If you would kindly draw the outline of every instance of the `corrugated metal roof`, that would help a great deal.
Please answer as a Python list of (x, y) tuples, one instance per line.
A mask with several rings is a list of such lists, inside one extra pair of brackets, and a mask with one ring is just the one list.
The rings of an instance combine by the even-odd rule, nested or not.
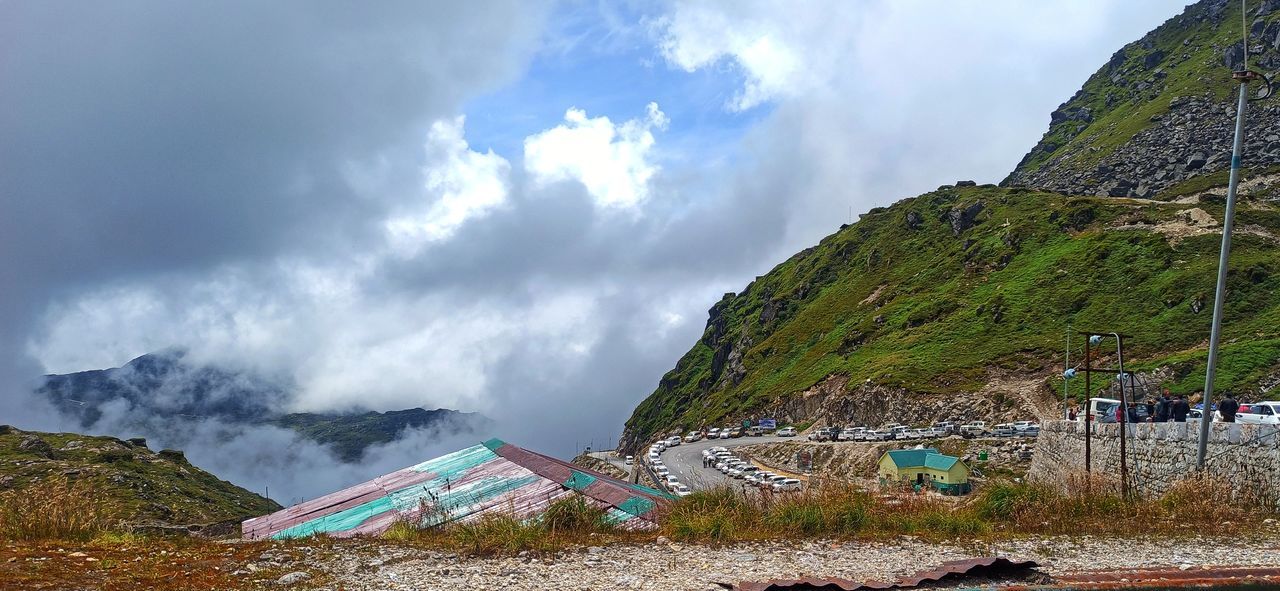
[(409, 520), (429, 525), (470, 520), (499, 512), (522, 518), (537, 516), (556, 500), (578, 494), (606, 511), (609, 519), (625, 529), (649, 529), (656, 526), (651, 512), (660, 503), (672, 497), (494, 439), (485, 442), (262, 517), (246, 520), (242, 525), (242, 536), (252, 539), (301, 537), (319, 532), (340, 537), (380, 534), (398, 520)]
[(945, 471), (951, 469), (959, 460), (955, 457), (936, 453), (926, 454), (924, 465), (927, 468), (935, 469)]
[(939, 454), (938, 450), (934, 448), (920, 448), (918, 449), (890, 450), (887, 454), (898, 468), (915, 467), (924, 466), (927, 454)]
[(909, 588), (916, 587), (924, 583), (934, 583), (949, 579), (970, 576), (991, 576), (1003, 574), (1013, 571), (1028, 570), (1039, 566), (1035, 561), (1016, 561), (1001, 557), (985, 557), (947, 562), (932, 570), (919, 572), (914, 575), (891, 582), (870, 581), (858, 582), (837, 578), (827, 578), (809, 577), (797, 579), (782, 579), (759, 582), (745, 582), (728, 587), (736, 591), (799, 591), (808, 590), (853, 591)]

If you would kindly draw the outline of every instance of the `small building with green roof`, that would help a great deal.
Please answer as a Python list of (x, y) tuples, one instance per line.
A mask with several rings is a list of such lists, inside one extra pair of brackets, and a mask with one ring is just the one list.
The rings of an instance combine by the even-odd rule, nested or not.
[(920, 488), (931, 487), (945, 494), (959, 495), (971, 492), (971, 486), (968, 480), (970, 469), (956, 457), (941, 454), (936, 448), (918, 448), (914, 449), (892, 450), (884, 453), (878, 462), (878, 471), (879, 481), (882, 486), (903, 485)]

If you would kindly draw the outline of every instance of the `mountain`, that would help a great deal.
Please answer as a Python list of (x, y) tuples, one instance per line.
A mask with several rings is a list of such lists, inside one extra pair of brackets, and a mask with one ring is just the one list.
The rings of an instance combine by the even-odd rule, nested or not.
[[(1229, 76), (1243, 66), (1240, 3), (1234, 0), (1205, 0), (1187, 7), (1183, 13), (1115, 53), (1072, 98), (1053, 111), (1049, 130), (1001, 184), (1026, 186), (1071, 194), (1155, 198), (1170, 198), (1222, 182), (1229, 167), (1235, 117), (1236, 85)], [(1280, 158), (1280, 99), (1250, 103), (1243, 165), (1257, 172), (1272, 171)], [(1280, 67), (1280, 1), (1249, 2), (1249, 68), (1271, 75)]]
[(6, 425), (0, 425), (0, 495), (21, 494), (42, 482), (61, 477), (90, 483), (96, 495), (95, 502), (122, 509), (121, 518), (133, 525), (161, 526), (229, 524), (236, 525), (243, 519), (277, 511), (282, 507), (271, 500), (221, 480), (188, 462), (182, 452), (174, 450), (151, 451), (143, 439), (122, 440), (111, 437), (95, 437), (69, 433), (45, 433), (21, 431)]
[(254, 373), (188, 361), (186, 352), (179, 348), (140, 356), (119, 368), (46, 376), (38, 392), (47, 397), (65, 414), (75, 417), (85, 429), (102, 420), (104, 413), (128, 410), (133, 416), (186, 419), (191, 420), (216, 419), (230, 424), (247, 425), (274, 425), (294, 430), (304, 437), (331, 447), (341, 460), (349, 463), (358, 461), (368, 447), (393, 441), (408, 428), (434, 428), (449, 434), (467, 432), (485, 427), (488, 421), (480, 415), (444, 409), (428, 410), (417, 408), (389, 412), (315, 413), (283, 413), (279, 411), (290, 399), (291, 390), (288, 385)]
[[(712, 305), (703, 335), (630, 416), (619, 446), (632, 451), (660, 433), (769, 417), (793, 423), (920, 423), (946, 419), (1005, 419), (1052, 415), (1061, 408), (1061, 366), (1068, 327), (1125, 333), (1127, 366), (1141, 372), (1142, 395), (1161, 387), (1189, 395), (1201, 390), (1223, 214), (1225, 174), (1222, 147), (1231, 145), (1233, 30), (1238, 31), (1240, 12), (1225, 0), (1204, 0), (1119, 52), (1075, 96), (1052, 114), (1050, 130), (1000, 186), (962, 182), (871, 211)], [(1228, 288), (1224, 340), (1216, 386), (1247, 398), (1260, 396), (1280, 382), (1280, 166), (1280, 121), (1276, 101), (1251, 104), (1248, 182), (1242, 186)], [(1255, 65), (1280, 66), (1280, 0), (1269, 0), (1250, 14)], [(1071, 381), (1072, 394), (1083, 396), (1083, 380)]]
[(464, 413), (447, 409), (428, 410), (420, 408), (395, 411), (342, 414), (294, 413), (283, 415), (270, 421), (274, 424), (294, 430), (307, 438), (331, 447), (344, 462), (353, 463), (360, 459), (365, 449), (371, 445), (390, 443), (398, 438), (408, 428), (435, 428), (451, 434), (486, 430), (490, 421), (478, 413)]

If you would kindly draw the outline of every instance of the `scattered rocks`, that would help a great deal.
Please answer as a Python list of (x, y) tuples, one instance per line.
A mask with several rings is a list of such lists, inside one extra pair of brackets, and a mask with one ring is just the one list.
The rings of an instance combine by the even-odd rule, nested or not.
[(312, 575), (304, 571), (296, 571), (284, 575), (277, 579), (276, 584), (282, 586), (288, 586), (297, 584), (311, 579)]
[(53, 450), (52, 446), (41, 438), (35, 435), (28, 435), (23, 437), (18, 446), (18, 449), (24, 451), (47, 458), (51, 457)]
[(1220, 564), (1225, 556), (1236, 566), (1280, 566), (1280, 555), (1272, 551), (1280, 536), (1269, 534), (1234, 539), (1216, 538), (1181, 539), (1175, 545), (1159, 539), (1120, 539), (1085, 536), (1035, 536), (998, 542), (996, 548), (968, 541), (939, 544), (907, 536), (887, 541), (862, 541), (851, 543), (816, 540), (796, 540), (734, 544), (726, 546), (648, 544), (599, 547), (590, 562), (572, 558), (579, 552), (528, 562), (516, 557), (462, 558), (445, 569), (427, 552), (385, 546), (370, 550), (379, 553), (406, 552), (402, 559), (384, 567), (376, 578), (359, 567), (367, 558), (327, 561), (317, 564), (334, 577), (333, 587), (357, 591), (392, 588), (435, 590), (467, 588), (524, 591), (555, 589), (630, 589), (693, 591), (722, 588), (716, 584), (795, 577), (801, 574), (855, 580), (892, 580), (942, 562), (992, 554), (1037, 560), (1046, 574), (1148, 567), (1190, 570)]

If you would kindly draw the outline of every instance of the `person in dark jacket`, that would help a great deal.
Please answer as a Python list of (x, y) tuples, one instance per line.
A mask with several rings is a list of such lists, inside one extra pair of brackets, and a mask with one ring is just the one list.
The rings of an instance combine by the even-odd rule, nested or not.
[(1222, 422), (1235, 423), (1235, 417), (1239, 409), (1239, 403), (1228, 393), (1225, 398), (1218, 403), (1218, 410), (1222, 417)]
[(1150, 422), (1154, 422), (1155, 412), (1155, 401), (1149, 398), (1145, 404), (1146, 410), (1146, 420)]
[(1155, 415), (1155, 421), (1161, 423), (1168, 422), (1170, 418), (1170, 414), (1171, 400), (1170, 400), (1167, 392), (1161, 395), (1156, 404)]
[(1186, 419), (1190, 411), (1190, 406), (1182, 395), (1178, 395), (1171, 408), (1172, 417), (1174, 422), (1186, 422)]
[(1127, 423), (1136, 423), (1141, 422), (1137, 404), (1136, 402), (1130, 402), (1128, 406), (1127, 413), (1128, 414), (1127, 419)]

